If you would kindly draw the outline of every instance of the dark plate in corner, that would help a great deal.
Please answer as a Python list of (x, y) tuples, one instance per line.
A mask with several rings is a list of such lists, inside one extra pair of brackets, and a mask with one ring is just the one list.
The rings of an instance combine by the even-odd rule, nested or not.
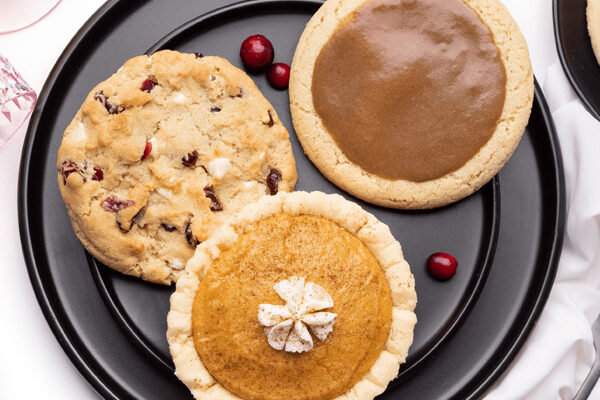
[(554, 0), (553, 10), (554, 18), (554, 26), (557, 49), (564, 70), (573, 88), (588, 110), (596, 119), (600, 120), (600, 65), (593, 51), (588, 31), (586, 14), (587, 0)]
[[(42, 92), (28, 130), (20, 171), (19, 208), (22, 243), (33, 285), (45, 315), (62, 346), (85, 377), (105, 398), (190, 398), (186, 388), (174, 377), (165, 337), (169, 295), (174, 289), (153, 285), (113, 272), (87, 254), (73, 233), (56, 184), (55, 159), (63, 131), (91, 87), (115, 71), (128, 57), (162, 48), (224, 56), (240, 67), (239, 45), (246, 36), (259, 32), (273, 39), (277, 61), (290, 62), (302, 28), (321, 3), (317, 1), (250, 1), (214, 9), (227, 1), (136, 2), (117, 0), (109, 2), (88, 21), (59, 59)], [(299, 175), (298, 190), (318, 190), (345, 195), (385, 221), (401, 243), (416, 279), (419, 302), (417, 312), (419, 319), (409, 360), (402, 368), (399, 376), (380, 399), (465, 399), (479, 397), (505, 369), (523, 343), (543, 307), (553, 281), (561, 245), (564, 222), (564, 186), (561, 160), (552, 122), (539, 87), (527, 131), (513, 158), (496, 178), (477, 193), (460, 202), (434, 211), (406, 212), (370, 206), (347, 195), (323, 178), (303, 153), (292, 129), (286, 92), (271, 90), (263, 76), (252, 76), (290, 132)], [(454, 253), (460, 261), (459, 275), (445, 284), (429, 278), (423, 265), (428, 255), (436, 250)], [(185, 24), (190, 16), (208, 13)]]

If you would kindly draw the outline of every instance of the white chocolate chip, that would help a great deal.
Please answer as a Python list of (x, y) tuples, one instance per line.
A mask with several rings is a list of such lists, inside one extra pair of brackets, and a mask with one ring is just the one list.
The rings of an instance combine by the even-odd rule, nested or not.
[(174, 96), (173, 101), (178, 104), (183, 104), (186, 100), (186, 96), (181, 93), (178, 93)]
[(173, 193), (172, 192), (172, 191), (167, 189), (161, 188), (156, 189), (156, 190), (159, 194), (160, 195), (165, 198), (168, 199), (172, 198)]
[(231, 163), (228, 158), (220, 157), (222, 158), (217, 158), (211, 161), (207, 165), (207, 170), (210, 175), (219, 179), (223, 177), (231, 167)]
[(170, 264), (170, 267), (173, 269), (178, 270), (182, 270), (184, 267), (184, 265), (182, 261), (178, 259), (174, 259)]
[(243, 184), (245, 188), (249, 188), (256, 184), (256, 182), (252, 181), (247, 181), (243, 182)]
[(80, 145), (86, 142), (87, 136), (84, 126), (83, 122), (79, 122), (76, 127), (76, 128), (72, 130), (68, 137), (69, 142), (70, 142), (76, 145)]

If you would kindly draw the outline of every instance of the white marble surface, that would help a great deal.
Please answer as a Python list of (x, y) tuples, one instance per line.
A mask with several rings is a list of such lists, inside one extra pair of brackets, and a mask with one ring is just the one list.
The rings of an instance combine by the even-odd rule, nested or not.
[[(551, 0), (504, 0), (506, 5), (520, 25), (528, 41), (535, 73), (545, 91), (556, 121), (564, 158), (568, 191), (568, 214), (567, 235), (556, 283), (547, 306), (525, 347), (504, 377), (486, 397), (491, 400), (527, 399), (533, 400), (570, 399), (590, 368), (593, 358), (590, 325), (600, 310), (600, 254), (597, 247), (600, 237), (600, 191), (597, 180), (600, 173), (600, 124), (587, 114), (569, 86), (558, 62), (552, 28)], [(4, 346), (0, 366), (0, 399), (94, 399), (99, 398), (69, 361), (51, 332), (38, 305), (29, 280), (21, 251), (17, 220), (17, 182), (20, 153), (25, 132), (24, 127), (0, 153), (0, 181), (2, 185), (0, 200), (0, 247), (2, 275), (0, 282), (0, 314), (2, 318), (0, 341)], [(64, 0), (53, 12), (39, 23), (25, 30), (0, 36), (0, 52), (7, 56), (30, 84), (39, 92), (52, 66), (70, 39), (90, 15), (102, 4), (102, 0)], [(596, 388), (590, 399), (600, 400), (600, 389)]]

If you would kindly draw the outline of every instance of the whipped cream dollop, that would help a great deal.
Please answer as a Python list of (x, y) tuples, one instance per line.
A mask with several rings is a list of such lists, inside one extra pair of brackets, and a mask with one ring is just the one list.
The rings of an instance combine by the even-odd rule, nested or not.
[(286, 303), (285, 305), (259, 304), (258, 319), (261, 326), (266, 327), (265, 331), (270, 346), (275, 349), (298, 353), (309, 351), (313, 348), (313, 340), (310, 332), (321, 341), (325, 341), (332, 329), (338, 314), (320, 311), (334, 306), (333, 300), (324, 288), (311, 282), (306, 282), (304, 277), (291, 277), (275, 284), (274, 288), (277, 293)]

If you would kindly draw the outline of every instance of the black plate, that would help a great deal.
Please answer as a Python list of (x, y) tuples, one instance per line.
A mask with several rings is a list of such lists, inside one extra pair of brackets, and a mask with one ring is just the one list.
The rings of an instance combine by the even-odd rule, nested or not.
[(554, 26), (558, 53), (565, 72), (575, 91), (586, 107), (595, 118), (600, 120), (600, 67), (593, 51), (588, 31), (586, 14), (587, 0), (554, 0)]
[[(290, 62), (302, 28), (319, 6), (319, 1), (290, 1), (260, 0), (226, 6), (194, 19), (166, 35), (172, 28), (213, 7), (217, 1), (139, 2), (114, 0), (98, 11), (74, 38), (51, 72), (32, 117), (24, 147), (20, 173), (19, 209), (22, 243), (33, 286), (47, 319), (65, 351), (91, 384), (106, 398), (190, 398), (186, 388), (174, 377), (165, 337), (169, 295), (173, 289), (146, 283), (114, 272), (87, 255), (73, 233), (56, 184), (56, 153), (64, 130), (90, 88), (109, 75), (131, 56), (164, 48), (224, 56), (239, 66), (239, 44), (249, 34), (262, 33), (273, 39), (277, 61)], [(340, 193), (355, 201), (387, 223), (401, 242), (416, 279), (419, 302), (417, 312), (419, 319), (409, 360), (382, 399), (417, 399), (474, 398), (482, 394), (508, 365), (524, 341), (540, 313), (552, 285), (562, 241), (564, 221), (564, 187), (562, 166), (553, 125), (541, 92), (537, 86), (532, 116), (521, 144), (499, 177), (465, 200), (437, 210), (422, 212), (404, 212), (371, 206), (349, 196), (325, 180), (305, 156), (292, 129), (286, 92), (271, 90), (263, 76), (253, 76), (257, 84), (276, 109), (290, 133), (299, 173), (298, 189)], [(449, 251), (461, 262), (458, 275), (445, 284), (431, 279), (424, 269), (427, 256), (434, 251)]]

